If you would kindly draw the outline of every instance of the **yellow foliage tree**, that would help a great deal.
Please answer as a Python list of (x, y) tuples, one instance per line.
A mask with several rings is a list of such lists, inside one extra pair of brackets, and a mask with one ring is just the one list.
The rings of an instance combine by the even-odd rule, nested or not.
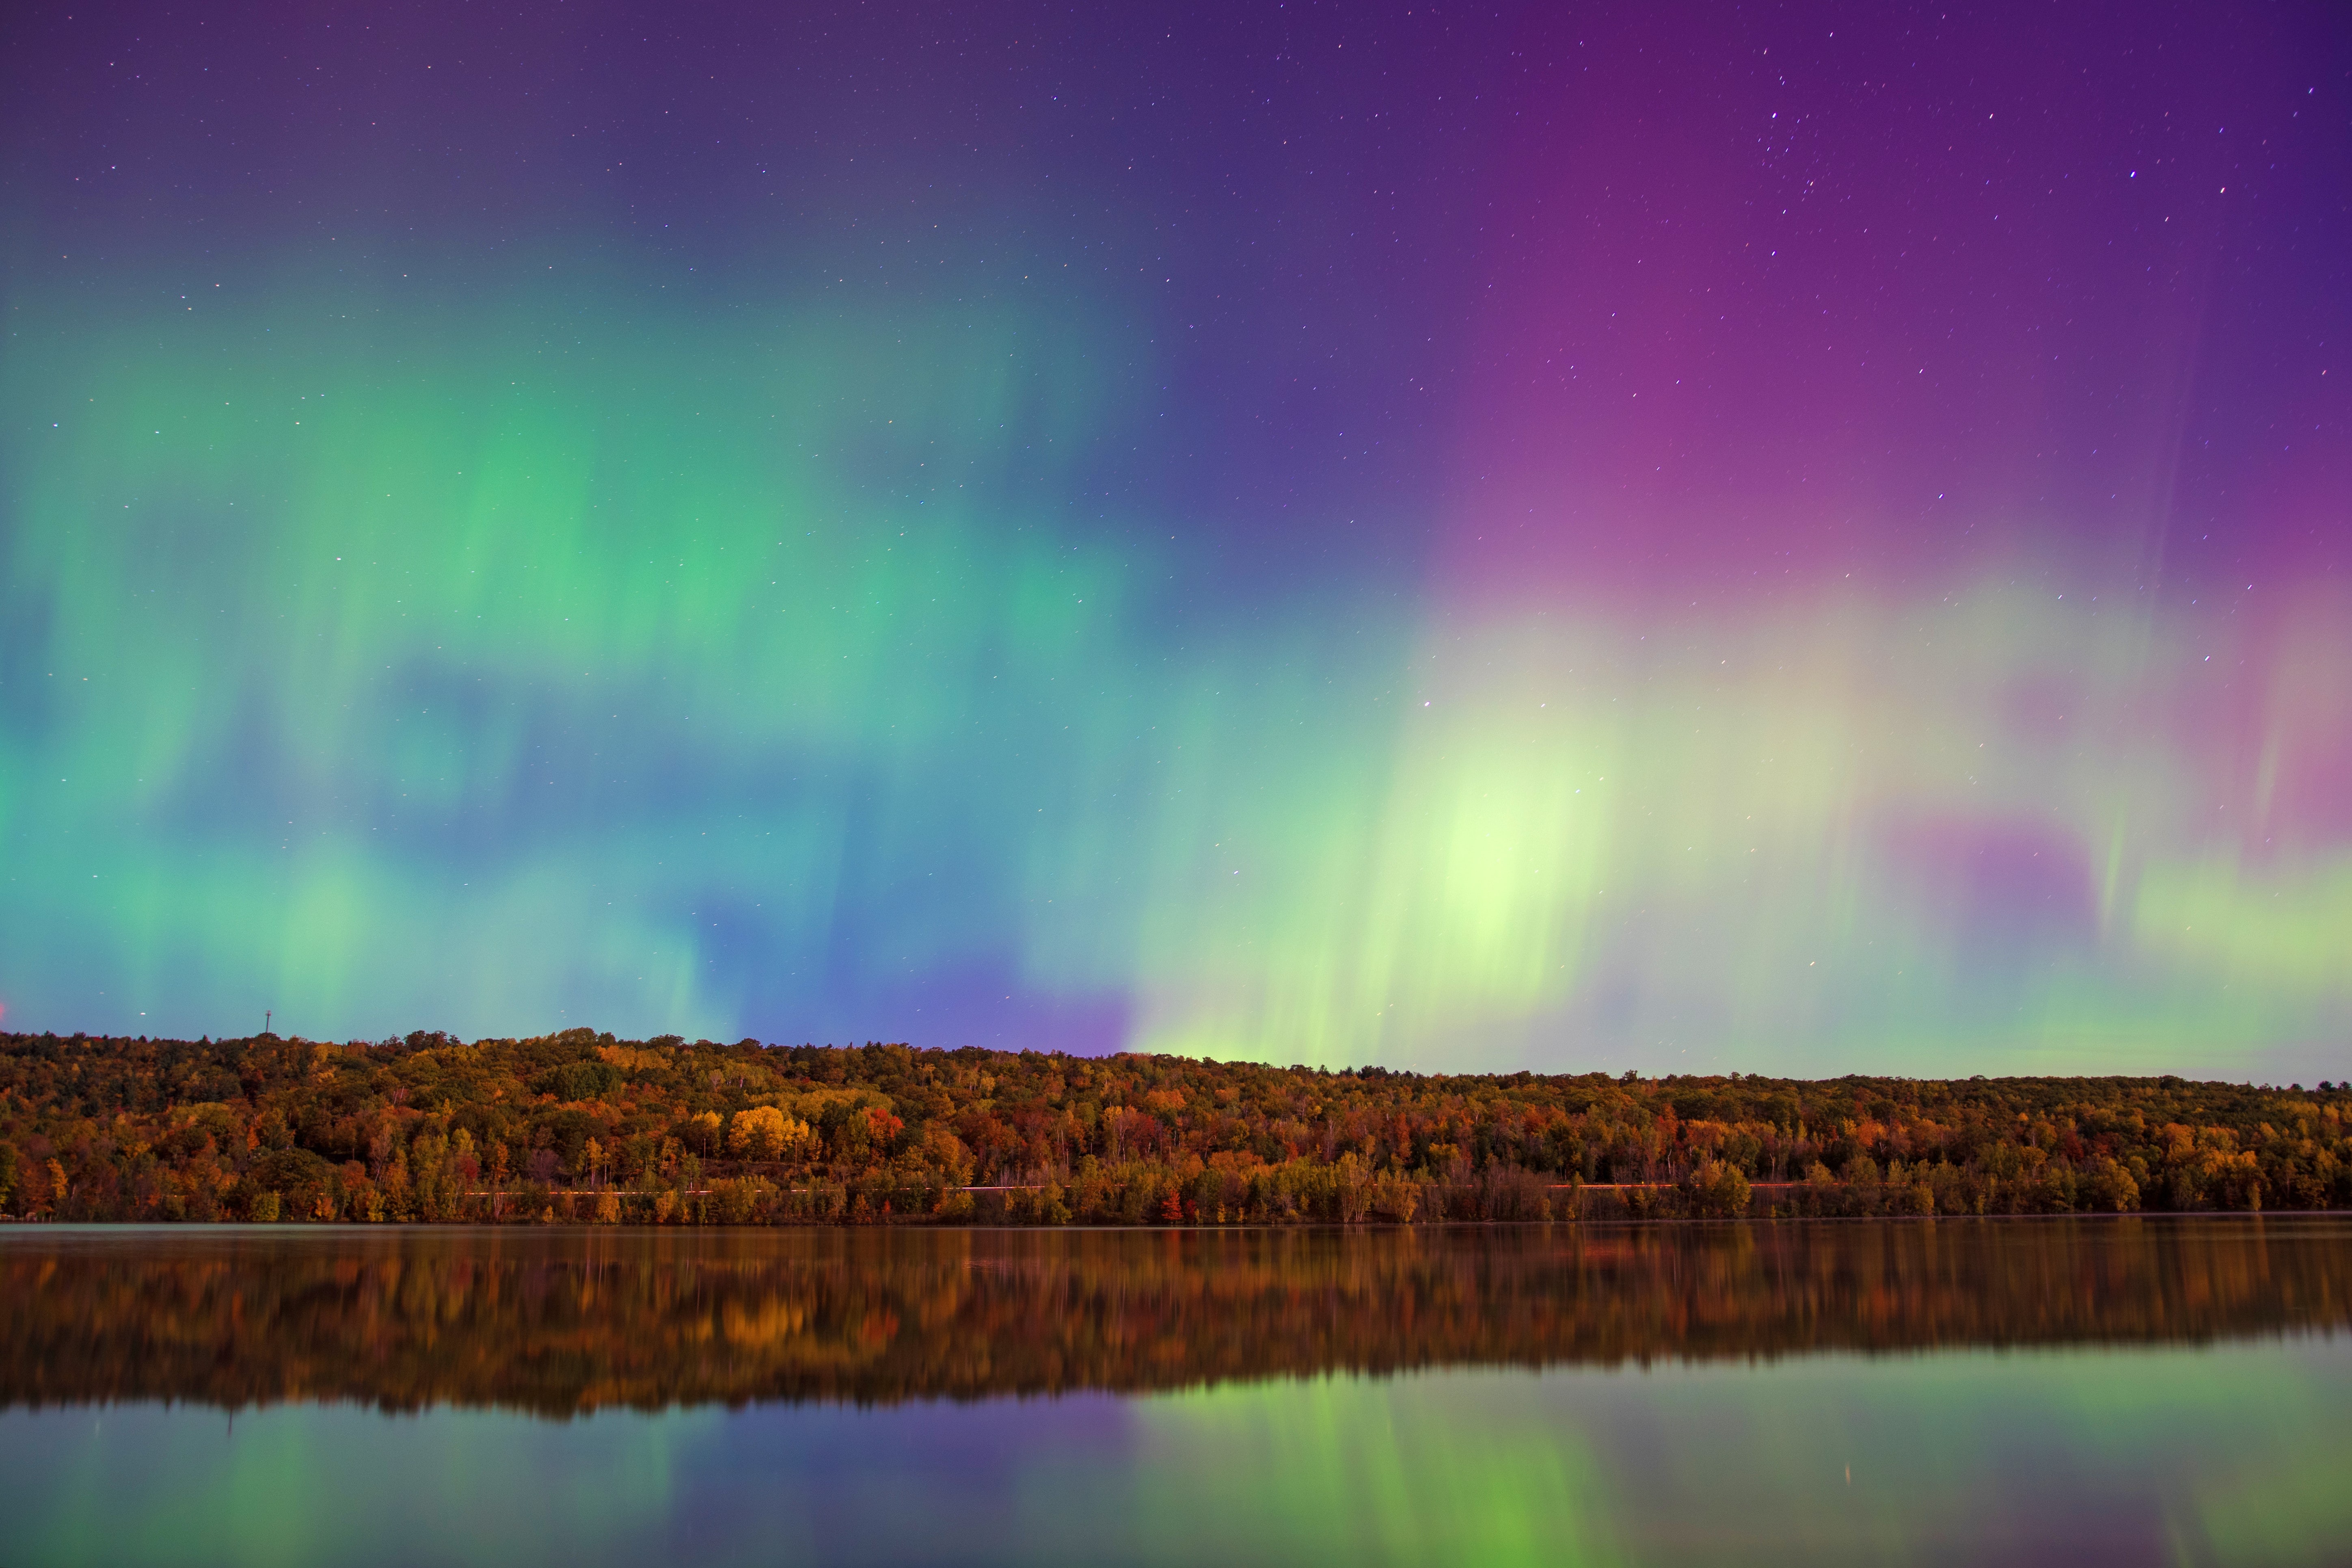
[(798, 1153), (810, 1140), (810, 1130), (805, 1123), (786, 1116), (775, 1106), (761, 1105), (736, 1113), (730, 1127), (726, 1145), (730, 1153), (747, 1159), (775, 1160)]

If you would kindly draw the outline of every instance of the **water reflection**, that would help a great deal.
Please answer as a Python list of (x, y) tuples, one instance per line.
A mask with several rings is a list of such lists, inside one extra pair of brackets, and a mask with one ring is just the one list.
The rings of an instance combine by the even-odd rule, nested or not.
[(2321, 1218), (1358, 1230), (635, 1232), (308, 1228), (26, 1229), (0, 1234), (0, 1408), (161, 1399), (238, 1407), (285, 1401), (351, 1401), (393, 1409), (496, 1406), (540, 1415), (770, 1401), (862, 1403), (1088, 1391), (1155, 1392), (1336, 1372), (1384, 1373), (1430, 1367), (1599, 1365), (1971, 1347), (2195, 1343), (2352, 1325), (2352, 1222)]

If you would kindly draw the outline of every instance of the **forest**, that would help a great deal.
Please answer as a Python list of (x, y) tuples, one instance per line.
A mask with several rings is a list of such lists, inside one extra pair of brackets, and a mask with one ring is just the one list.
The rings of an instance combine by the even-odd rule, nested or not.
[(443, 1222), (670, 1225), (944, 1223), (1191, 1226), (1575, 1219), (2238, 1211), (2352, 1207), (2352, 1088), (2200, 1083), (2174, 1077), (1784, 1080), (1748, 1075), (1428, 1075), (1369, 1067), (1346, 1071), (1130, 1054), (1094, 1058), (1034, 1051), (637, 1040), (580, 1028), (533, 1039), (463, 1040), (427, 1031), (380, 1042), (326, 1043), (269, 1034), (219, 1041), (0, 1034), (0, 1215), (64, 1221)]

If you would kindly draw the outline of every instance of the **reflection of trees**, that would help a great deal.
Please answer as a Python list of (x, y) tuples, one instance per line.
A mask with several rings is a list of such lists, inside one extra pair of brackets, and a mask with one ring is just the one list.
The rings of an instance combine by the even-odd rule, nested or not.
[(356, 1399), (393, 1408), (496, 1403), (554, 1416), (609, 1406), (770, 1399), (868, 1401), (1171, 1387), (1221, 1380), (1460, 1364), (1590, 1364), (1983, 1345), (2187, 1341), (2352, 1324), (2352, 1228), (2329, 1220), (2118, 1221), (1731, 1227), (1118, 1232), (951, 1231), (151, 1233), (137, 1238), (22, 1233), (0, 1249), (0, 1288), (9, 1304), (0, 1405), (161, 1398), (236, 1405), (298, 1398)]

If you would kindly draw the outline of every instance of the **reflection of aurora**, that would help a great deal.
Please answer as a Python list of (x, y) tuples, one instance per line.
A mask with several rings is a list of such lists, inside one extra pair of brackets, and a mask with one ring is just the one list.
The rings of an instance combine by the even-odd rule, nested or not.
[(173, 1564), (196, 1560), (321, 1568), (435, 1562), (500, 1564), (905, 1563), (1788, 1564), (2149, 1562), (2336, 1565), (2352, 1533), (2344, 1410), (2352, 1372), (2344, 1342), (2310, 1339), (2020, 1354), (1985, 1352), (1535, 1372), (1499, 1368), (1242, 1384), (1123, 1399), (1102, 1396), (882, 1407), (767, 1404), (539, 1420), (504, 1411), (443, 1409), (396, 1420), (352, 1406), (287, 1405), (236, 1413), (149, 1404), (0, 1412), (0, 1448), (16, 1505), (0, 1513), (0, 1550), (10, 1561)]
[(1444, 1065), (1559, 1061), (1565, 1039), (1665, 1064), (1822, 1068), (2015, 1064), (2303, 1069), (2294, 1049), (2340, 1021), (2352, 872), (2331, 818), (2352, 616), (2288, 591), (2263, 621), (2169, 619), (2019, 589), (2012, 571), (1927, 601), (1860, 591), (1673, 617), (1557, 595), (1525, 604), (1402, 600), (1366, 579), (1262, 622), (1188, 610), (1211, 570), (1172, 527), (1136, 525), (1122, 543), (1058, 527), (1060, 496), (1123, 416), (1087, 320), (746, 318), (720, 335), (689, 319), (551, 339), (580, 298), (409, 321), (394, 374), (376, 327), (268, 350), (243, 320), (115, 330), (105, 352), (11, 350), (6, 406), (40, 437), (12, 455), (10, 699), (0, 723), (0, 830), (17, 883), (47, 890), (0, 911), (0, 982), (14, 1024), (195, 1033), (268, 1003), (308, 1031), (373, 1034), (432, 1020), (474, 1034), (588, 1021), (630, 1032), (902, 1033), (922, 1043), (1131, 1044), (1219, 1055)]
[[(2343, 1485), (2349, 1301), (2342, 1222), (2237, 1219), (1357, 1234), (943, 1233), (703, 1235), (26, 1232), (5, 1239), (11, 1313), (0, 1448), (16, 1506), (0, 1513), (0, 1553), (10, 1560), (332, 1564), (708, 1562), (1787, 1563), (2144, 1561), (2332, 1564), (2352, 1531)], [(38, 1292), (13, 1274), (60, 1263)], [(343, 1400), (419, 1411), (396, 1420)]]
[(2352, 1326), (2352, 1231), (2341, 1221), (2231, 1219), (1338, 1231), (606, 1233), (302, 1231), (36, 1232), (6, 1239), (0, 1269), (16, 1309), (1, 1342), (0, 1405), (164, 1399), (239, 1406), (293, 1399), (362, 1401), (392, 1408), (500, 1405), (546, 1414), (742, 1400), (856, 1401), (1183, 1388), (1277, 1377), (1465, 1365), (1619, 1364), (1980, 1346), (2192, 1343)]
[[(1242, 1560), (1514, 1563), (1775, 1564), (2161, 1562), (2327, 1565), (2343, 1562), (2352, 1515), (2340, 1479), (2352, 1452), (2339, 1413), (2352, 1374), (2343, 1344), (2315, 1340), (2179, 1352), (2144, 1348), (2021, 1356), (1971, 1350), (1887, 1361), (1833, 1356), (1769, 1365), (1658, 1365), (1633, 1375), (1582, 1372), (1530, 1376), (1495, 1372), (1207, 1389), (1139, 1403), (1137, 1451), (1126, 1462), (1058, 1470), (1057, 1481), (1108, 1489), (1107, 1516), (1134, 1515), (1145, 1540), (1184, 1539), (1204, 1515)], [(1181, 1561), (1146, 1549), (1135, 1560)]]

